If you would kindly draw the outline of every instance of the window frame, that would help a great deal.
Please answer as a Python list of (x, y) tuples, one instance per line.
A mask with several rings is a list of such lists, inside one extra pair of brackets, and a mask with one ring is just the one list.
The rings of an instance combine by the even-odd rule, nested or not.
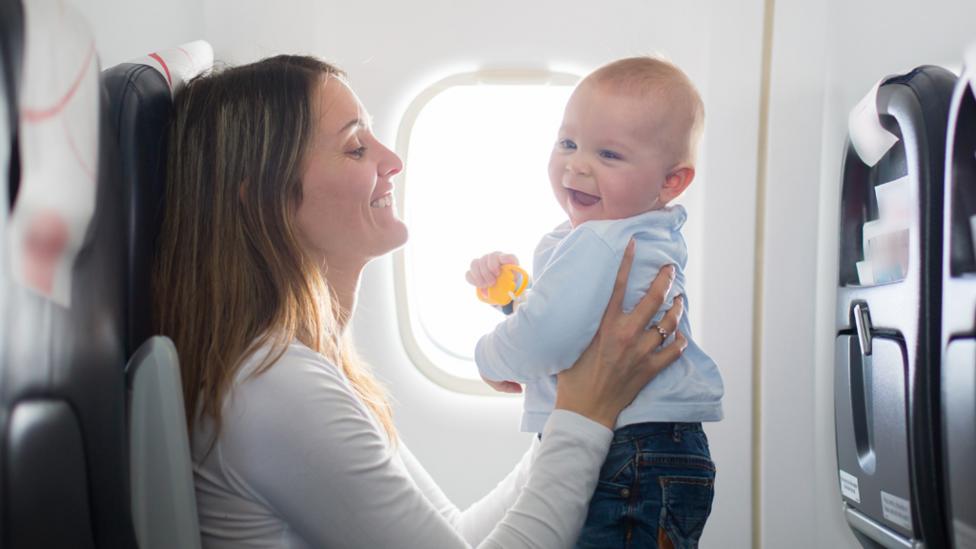
[[(396, 152), (405, 162), (404, 170), (398, 175), (399, 183), (394, 190), (398, 215), (403, 219), (405, 212), (405, 196), (409, 187), (409, 147), (410, 137), (417, 118), (430, 101), (443, 92), (457, 86), (502, 85), (522, 86), (533, 85), (564, 85), (575, 86), (583, 76), (566, 72), (541, 69), (537, 70), (484, 70), (454, 74), (437, 81), (424, 89), (410, 102), (401, 119), (396, 136)], [(482, 381), (450, 374), (425, 352), (417, 338), (424, 338), (433, 346), (443, 348), (442, 344), (427, 335), (418, 321), (414, 322), (415, 312), (411, 308), (408, 296), (406, 254), (404, 248), (394, 252), (394, 298), (398, 329), (403, 347), (408, 357), (421, 374), (438, 386), (457, 393), (488, 396), (512, 396), (495, 391)], [(445, 349), (446, 355), (452, 353)]]

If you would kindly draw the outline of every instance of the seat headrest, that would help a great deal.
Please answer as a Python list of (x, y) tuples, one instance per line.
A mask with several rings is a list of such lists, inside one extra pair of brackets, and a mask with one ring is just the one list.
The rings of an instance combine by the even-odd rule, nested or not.
[(154, 53), (133, 61), (104, 70), (102, 79), (108, 100), (110, 117), (115, 123), (114, 134), (118, 147), (122, 184), (127, 196), (126, 227), (127, 256), (126, 277), (127, 326), (125, 339), (127, 355), (134, 352), (152, 333), (151, 277), (153, 258), (162, 221), (165, 190), (165, 162), (167, 142), (167, 126), (170, 116), (173, 94), (194, 77), (210, 69), (213, 57), (212, 48), (206, 42), (198, 41)]
[(210, 69), (213, 63), (213, 49), (207, 41), (197, 40), (169, 49), (156, 52), (132, 61), (133, 63), (149, 65), (164, 76), (173, 95), (192, 78)]
[(25, 4), (25, 39), (23, 76), (20, 84), (19, 115), (19, 140), (21, 164), (20, 188), (10, 219), (9, 257), (12, 276), (16, 282), (65, 307), (70, 306), (72, 265), (83, 245), (88, 226), (94, 212), (97, 186), (100, 98), (97, 60), (94, 40), (86, 22), (71, 5), (53, 0), (33, 0)]

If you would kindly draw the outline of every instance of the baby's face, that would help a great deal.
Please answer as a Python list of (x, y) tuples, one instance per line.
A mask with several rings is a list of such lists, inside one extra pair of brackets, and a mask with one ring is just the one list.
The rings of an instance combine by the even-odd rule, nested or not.
[(590, 220), (626, 218), (663, 206), (658, 199), (662, 186), (671, 167), (669, 155), (659, 145), (662, 141), (657, 134), (667, 126), (666, 108), (657, 107), (653, 99), (633, 97), (594, 83), (585, 83), (575, 90), (566, 107), (562, 124), (550, 158), (549, 175), (554, 195), (575, 226)]

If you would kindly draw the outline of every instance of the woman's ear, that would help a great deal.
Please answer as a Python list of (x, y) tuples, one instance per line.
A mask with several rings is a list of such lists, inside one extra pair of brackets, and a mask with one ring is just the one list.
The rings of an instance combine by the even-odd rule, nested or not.
[(684, 192), (692, 182), (696, 174), (694, 166), (679, 166), (668, 174), (661, 189), (660, 198), (662, 204), (667, 204)]

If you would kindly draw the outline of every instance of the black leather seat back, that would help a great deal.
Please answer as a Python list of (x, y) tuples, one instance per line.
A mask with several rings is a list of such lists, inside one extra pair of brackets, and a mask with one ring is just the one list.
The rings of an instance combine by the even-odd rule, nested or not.
[(3, 200), (2, 207), (4, 213), (0, 220), (5, 219), (16, 190), (14, 186), (19, 180), (19, 160), (16, 153), (17, 133), (17, 107), (18, 85), (21, 71), (23, 43), (23, 10), (18, 0), (0, 0), (0, 107), (4, 112), (0, 119), (5, 121), (4, 136), (0, 142), (7, 152), (0, 154), (0, 182), (4, 183), (0, 196)]
[[(19, 0), (0, 0), (0, 281), (3, 280), (5, 269), (5, 257), (3, 241), (6, 235), (5, 228), (14, 190), (11, 182), (19, 180), (17, 141), (18, 114), (17, 103), (17, 94), (23, 45), (23, 15)], [(6, 308), (5, 290), (0, 283), (0, 349), (3, 349), (3, 326)], [(7, 425), (7, 410), (5, 406), (0, 406), (0, 425)], [(4, 521), (0, 520), (0, 545), (5, 537), (5, 528)], [(5, 454), (0, 450), (0, 471), (5, 469)], [(0, 498), (0, 517), (5, 511), (4, 499)], [(4, 492), (4, 479), (0, 474), (0, 493)]]
[[(5, 76), (17, 73), (17, 61), (9, 62), (10, 53), (26, 51), (17, 85), (20, 89), (17, 181), (6, 187), (17, 189), (12, 211), (3, 220), (0, 249), (6, 265), (0, 277), (3, 305), (0, 326), (0, 410), (3, 420), (0, 484), (2, 546), (9, 548), (67, 547), (136, 547), (130, 516), (125, 416), (123, 325), (125, 239), (124, 198), (116, 166), (116, 152), (108, 133), (93, 40), (85, 22), (70, 5), (50, 0), (32, 0), (24, 5), (23, 28), (8, 33), (8, 27), (18, 21), (5, 15), (16, 11), (9, 0), (3, 0), (4, 17), (0, 18)], [(23, 51), (9, 45), (19, 35), (24, 37)]]
[(161, 222), (166, 144), (164, 131), (171, 107), (170, 93), (164, 78), (149, 66), (129, 63), (106, 69), (102, 77), (107, 96), (110, 115), (113, 121), (112, 136), (120, 151), (119, 165), (126, 194), (126, 228), (129, 237), (126, 248), (126, 312), (125, 339), (126, 355), (131, 356), (142, 342), (151, 336), (151, 298), (150, 289), (152, 257)]
[(153, 53), (142, 59), (108, 68), (102, 74), (103, 85), (107, 93), (113, 136), (120, 152), (119, 162), (123, 184), (126, 190), (126, 230), (128, 234), (126, 276), (126, 356), (131, 356), (151, 335), (151, 267), (162, 219), (164, 192), (167, 126), (172, 104), (172, 93), (195, 75), (210, 68), (213, 57), (212, 48), (205, 42), (197, 41), (169, 50)]

